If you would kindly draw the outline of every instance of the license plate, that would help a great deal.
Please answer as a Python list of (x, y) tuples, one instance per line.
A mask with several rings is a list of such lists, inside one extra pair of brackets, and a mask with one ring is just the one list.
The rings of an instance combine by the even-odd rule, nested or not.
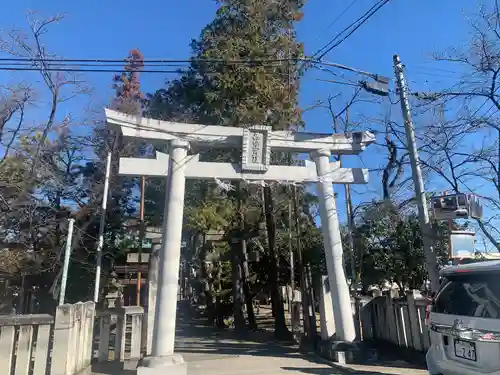
[(477, 361), (476, 352), (476, 348), (475, 343), (466, 341), (458, 340), (454, 340), (454, 344), (455, 356), (459, 358), (462, 358), (471, 361)]

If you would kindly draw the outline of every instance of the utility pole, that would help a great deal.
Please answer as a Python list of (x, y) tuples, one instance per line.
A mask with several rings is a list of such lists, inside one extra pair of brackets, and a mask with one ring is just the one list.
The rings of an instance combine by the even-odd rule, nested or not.
[(393, 60), (397, 87), (399, 91), (402, 112), (407, 140), (407, 146), (409, 153), (416, 198), (417, 201), (418, 213), (422, 234), (425, 255), (430, 283), (431, 287), (431, 291), (436, 292), (439, 286), (439, 281), (437, 259), (434, 250), (431, 235), (431, 228), (428, 211), (428, 207), (420, 165), (414, 130), (414, 126), (412, 121), (411, 112), (408, 96), (408, 88), (404, 77), (403, 66), (398, 55), (394, 55)]
[(141, 187), (140, 210), (140, 233), (139, 238), (138, 261), (137, 286), (137, 293), (136, 302), (137, 306), (141, 306), (141, 282), (142, 274), (141, 270), (142, 264), (142, 248), (144, 240), (145, 229), (144, 216), (144, 209), (145, 187), (145, 176), (141, 176)]
[(68, 230), (65, 249), (65, 255), (64, 259), (62, 276), (61, 283), (60, 295), (59, 300), (59, 305), (63, 305), (65, 300), (66, 287), (67, 283), (67, 279), (69, 267), (70, 257), (72, 244), (72, 240), (74, 223), (74, 219), (70, 218), (68, 222)]
[(104, 234), (106, 218), (107, 200), (108, 199), (109, 183), (111, 167), (111, 152), (108, 152), (106, 164), (104, 187), (103, 194), (101, 212), (99, 231), (98, 239), (98, 243), (96, 253), (96, 272), (95, 281), (94, 298), (94, 302), (97, 303), (99, 299), (100, 282), (102, 263), (102, 253), (104, 242)]

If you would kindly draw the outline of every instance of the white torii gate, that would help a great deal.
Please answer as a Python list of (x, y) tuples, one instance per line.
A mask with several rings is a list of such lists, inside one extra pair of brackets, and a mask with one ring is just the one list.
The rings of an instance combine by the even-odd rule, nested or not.
[[(331, 154), (358, 154), (376, 139), (371, 132), (359, 132), (344, 134), (321, 134), (300, 132), (274, 131), (268, 126), (255, 125), (244, 128), (190, 124), (156, 120), (128, 115), (107, 109), (105, 111), (108, 124), (119, 127), (124, 137), (146, 139), (156, 142), (169, 143), (169, 155), (157, 152), (156, 159), (120, 158), (119, 173), (123, 175), (167, 177), (167, 181), (162, 240), (160, 256), (157, 294), (151, 357), (145, 358), (138, 368), (138, 374), (145, 375), (162, 373), (185, 375), (187, 370), (182, 357), (174, 354), (175, 329), (178, 281), (186, 178), (201, 179), (264, 181), (284, 181), (292, 183), (317, 183), (321, 222), (336, 330), (339, 340), (352, 341), (356, 338), (349, 292), (343, 266), (343, 253), (336, 206), (332, 184), (363, 184), (368, 182), (368, 170), (357, 168), (341, 168), (339, 164), (330, 162)], [(191, 144), (203, 148), (242, 148), (242, 163), (224, 163), (200, 162), (197, 154), (188, 155)], [(305, 166), (282, 166), (270, 165), (271, 149), (293, 152), (310, 152), (314, 162), (306, 161)]]

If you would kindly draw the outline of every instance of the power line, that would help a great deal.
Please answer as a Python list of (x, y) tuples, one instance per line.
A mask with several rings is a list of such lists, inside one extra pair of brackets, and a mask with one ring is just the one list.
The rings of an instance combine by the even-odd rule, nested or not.
[[(442, 72), (444, 72), (456, 74), (462, 74), (465, 72), (459, 72), (455, 70), (444, 69), (440, 68), (425, 66), (421, 65), (423, 66), (416, 66), (418, 69), (431, 70)], [(430, 62), (426, 62), (423, 64), (428, 63), (434, 63), (437, 61), (434, 61)]]
[(339, 14), (326, 28), (324, 31), (325, 32), (329, 30), (335, 23), (339, 21), (342, 16), (351, 8), (353, 7), (358, 0), (353, 0), (350, 5), (346, 7), (346, 9)]
[[(376, 79), (381, 76), (380, 75), (372, 73), (355, 68), (341, 64), (330, 62), (324, 61), (320, 61), (316, 62), (315, 60), (314, 64), (323, 66), (332, 67), (352, 72), (370, 77), (374, 79)], [(328, 70), (322, 68), (318, 68), (318, 69), (323, 70)]]
[[(185, 64), (192, 63), (212, 63), (235, 64), (248, 64), (271, 63), (280, 63), (290, 61), (310, 60), (312, 59), (292, 58), (269, 58), (247, 59), (199, 59), (192, 58), (188, 59), (144, 59), (136, 62), (143, 64), (177, 64), (181, 63)], [(56, 58), (0, 58), (0, 62), (41, 62), (54, 63), (52, 62), (61, 63), (98, 63), (102, 64), (115, 63), (128, 64), (132, 61), (125, 59), (96, 59), (80, 58), (76, 59)]]
[[(110, 67), (124, 68), (124, 63), (121, 64), (117, 63), (104, 64), (100, 63), (73, 63), (57, 62), (53, 62), (47, 65), (51, 67), (57, 66), (78, 67), (107, 67), (112, 68)], [(0, 61), (0, 66), (9, 66), (32, 67), (40, 67), (40, 65), (36, 63), (24, 62), (4, 62)], [(149, 66), (154, 67), (186, 67), (189, 65), (177, 63), (156, 63)]]
[[(172, 74), (185, 74), (190, 71), (184, 69), (170, 70), (161, 70), (139, 69), (87, 69), (81, 68), (61, 67), (63, 68), (49, 67), (45, 68), (41, 67), (28, 67), (30, 66), (20, 67), (16, 66), (12, 67), (0, 66), (0, 71), (33, 71), (37, 72), (41, 71), (50, 72), (63, 72), (74, 73), (78, 72), (87, 73), (128, 73), (132, 72), (145, 73)], [(286, 74), (269, 70), (265, 71), (257, 71), (253, 73), (259, 74), (280, 75), (282, 74), (286, 76)], [(217, 74), (216, 70), (211, 72), (207, 71), (206, 74)]]
[[(49, 71), (72, 72), (118, 73), (125, 72), (180, 74), (187, 73), (188, 70), (177, 69), (175, 70), (153, 69), (144, 69), (144, 67), (130, 68), (124, 68), (122, 64), (128, 63), (124, 60), (102, 59), (52, 59), (30, 58), (0, 58), (0, 70), (23, 71), (38, 71), (42, 70)], [(332, 67), (371, 77), (375, 79), (378, 75), (341, 64), (313, 59), (307, 58), (285, 58), (281, 59), (240, 60), (206, 59), (198, 59), (172, 60), (168, 59), (146, 60), (143, 63), (149, 63), (160, 64), (149, 67), (153, 68), (174, 67), (190, 69), (190, 65), (179, 65), (179, 63), (187, 64), (192, 62), (205, 63), (217, 63), (227, 65), (235, 64), (238, 65), (248, 65), (258, 67), (274, 68), (283, 67), (283, 62), (301, 62), (323, 66)], [(101, 67), (104, 69), (85, 69), (88, 67)], [(113, 68), (118, 66), (123, 67), (120, 69)], [(44, 64), (50, 62), (50, 64)]]
[[(150, 60), (146, 63), (154, 63), (149, 68), (159, 68), (170, 67), (185, 68), (184, 70), (180, 69), (173, 70), (157, 69), (144, 69), (145, 64), (135, 67), (123, 67), (128, 62), (119, 60), (105, 59), (51, 59), (29, 58), (2, 58), (0, 61), (0, 70), (21, 71), (37, 71), (82, 72), (105, 73), (135, 72), (144, 73), (165, 73), (180, 74), (187, 73), (190, 66), (186, 63), (191, 63), (195, 60), (169, 60), (165, 59), (157, 60)], [(270, 68), (283, 66), (280, 62), (294, 60), (298, 59), (268, 59), (264, 60), (197, 60), (198, 62), (215, 63), (230, 65), (234, 64), (238, 65), (242, 64), (259, 67)], [(104, 69), (86, 69), (89, 67), (100, 67)], [(116, 63), (121, 61), (121, 65)], [(116, 67), (122, 67), (118, 70)]]
[[(306, 69), (311, 66), (311, 61), (315, 61), (320, 64), (322, 57), (332, 49), (330, 49), (323, 54), (320, 54), (326, 49), (340, 37), (344, 33), (369, 14), (369, 12), (377, 6), (377, 3), (366, 12), (360, 17), (354, 21), (340, 32), (331, 40), (328, 43), (313, 54), (310, 60), (303, 60), (302, 65), (298, 68), (300, 74)], [(338, 17), (333, 20), (331, 24), (327, 28), (327, 30), (341, 18), (356, 2), (358, 0), (354, 0)], [(318, 58), (316, 58), (318, 54), (322, 55)]]
[[(36, 71), (43, 70), (48, 71), (71, 72), (117, 73), (122, 72), (157, 73), (168, 73), (179, 74), (186, 73), (190, 66), (195, 60), (172, 60), (163, 59), (142, 61), (140, 65), (132, 66), (126, 66), (129, 62), (120, 60), (106, 59), (54, 59), (32, 58), (0, 58), (0, 70), (23, 71)], [(289, 61), (289, 59), (264, 59), (262, 60), (196, 60), (197, 62), (202, 63), (233, 65), (245, 65), (259, 67), (280, 67), (283, 61)], [(176, 70), (170, 70), (160, 69), (165, 67), (172, 68), (180, 68)], [(145, 69), (146, 65), (149, 68), (161, 68), (159, 69)], [(89, 67), (94, 67), (91, 69), (86, 69)], [(104, 69), (94, 69), (100, 67)], [(185, 68), (184, 72), (181, 68)]]
[[(369, 10), (362, 16), (352, 23), (341, 32), (335, 37), (324, 47), (320, 51), (325, 50), (322, 52), (317, 52), (314, 56), (315, 58), (318, 53), (322, 53), (316, 59), (321, 60), (325, 55), (345, 41), (348, 38), (364, 24), (374, 15), (385, 5), (391, 0), (381, 0)], [(341, 39), (339, 41), (335, 42), (341, 35), (355, 25), (358, 21), (359, 22), (350, 32)]]
[[(130, 72), (129, 70), (103, 69), (89, 69), (67, 68), (49, 68), (45, 69), (24, 67), (0, 67), (0, 71), (32, 71), (37, 72), (41, 70), (47, 71), (75, 73), (79, 72), (86, 73), (115, 73), (113, 74)], [(144, 73), (171, 74), (182, 74), (188, 72), (181, 70), (137, 70), (137, 72)], [(360, 87), (360, 84), (355, 84), (346, 82), (317, 79), (319, 81), (323, 81), (335, 84), (346, 85)], [(269, 75), (282, 75), (289, 76), (286, 74), (269, 71), (265, 71), (263, 72), (255, 72), (257, 73)], [(216, 72), (206, 72), (206, 74), (216, 74)]]
[(362, 84), (360, 83), (354, 83), (338, 81), (334, 80), (322, 79), (317, 78), (316, 80), (322, 82), (332, 83), (336, 84), (349, 86), (356, 87), (362, 87)]
[(112, 73), (129, 72), (134, 71), (144, 73), (151, 73), (174, 74), (180, 74), (185, 73), (185, 71), (179, 70), (129, 70), (121, 69), (123, 70), (109, 69), (93, 69), (71, 68), (47, 68), (25, 67), (0, 67), (0, 71), (40, 71), (40, 70), (56, 72), (81, 72), (104, 73)]
[[(336, 34), (334, 38), (329, 41), (326, 45), (313, 54), (313, 57), (319, 55), (317, 54), (321, 54), (324, 50), (328, 48), (331, 43), (332, 43), (348, 30), (353, 27), (356, 23), (360, 22), (363, 18), (367, 16), (367, 14), (377, 6), (377, 4), (375, 4), (367, 11), (361, 16), (351, 23), (341, 31)], [(383, 0), (378, 0), (381, 1)]]

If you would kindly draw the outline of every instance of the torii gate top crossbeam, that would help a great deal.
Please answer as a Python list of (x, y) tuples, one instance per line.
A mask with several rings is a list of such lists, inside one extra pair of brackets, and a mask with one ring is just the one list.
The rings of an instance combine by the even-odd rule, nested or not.
[[(177, 139), (182, 139), (194, 144), (206, 145), (212, 148), (240, 147), (245, 133), (245, 128), (193, 124), (156, 120), (149, 118), (129, 115), (109, 109), (104, 109), (108, 124), (119, 127), (124, 137), (148, 139), (152, 140), (167, 141)], [(286, 151), (308, 152), (320, 149), (330, 150), (333, 154), (357, 154), (364, 150), (367, 146), (375, 141), (375, 135), (370, 132), (357, 132), (342, 134), (326, 134), (283, 131), (269, 131), (268, 143), (271, 149)]]

